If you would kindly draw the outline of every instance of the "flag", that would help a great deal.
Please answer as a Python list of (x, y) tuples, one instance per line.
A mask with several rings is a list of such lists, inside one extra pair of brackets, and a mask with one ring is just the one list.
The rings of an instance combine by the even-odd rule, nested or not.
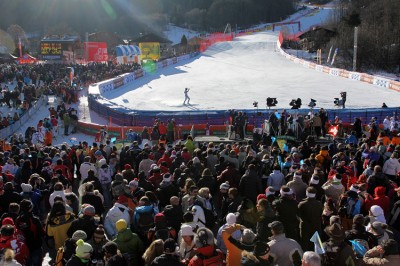
[(74, 68), (72, 67), (70, 67), (70, 82), (72, 87), (74, 75)]
[(331, 54), (333, 47), (332, 45), (329, 51), (328, 57), (327, 58), (327, 62), (325, 63), (329, 63), (331, 55)]
[(353, 247), (353, 249), (356, 253), (362, 257), (364, 256), (367, 251), (367, 249), (360, 243), (354, 240), (350, 240), (351, 243)]
[(314, 243), (314, 251), (318, 254), (324, 254), (326, 253), (321, 240), (319, 235), (318, 231), (316, 231), (311, 238), (310, 241)]
[(277, 139), (277, 143), (281, 151), (282, 150), (283, 152), (284, 148), (285, 143), (286, 145), (286, 140), (284, 139)]
[(22, 58), (22, 45), (21, 38), (19, 35), (18, 40), (18, 45), (20, 54), (20, 58)]
[(271, 137), (272, 143), (272, 144), (276, 141), (276, 137)]
[(332, 125), (334, 126), (330, 126), (328, 130), (328, 134), (333, 135), (331, 136), (336, 137), (337, 133), (338, 135), (338, 130), (339, 126), (337, 125)]
[(190, 131), (190, 135), (192, 136), (193, 139), (194, 137), (195, 131), (194, 126), (193, 124)]
[(114, 137), (110, 139), (110, 142), (113, 143), (116, 141), (116, 137)]
[(331, 66), (332, 64), (332, 67), (335, 61), (336, 56), (338, 52), (338, 48), (336, 48), (332, 58)]
[(287, 152), (289, 152), (289, 148), (285, 142), (283, 145), (283, 150)]

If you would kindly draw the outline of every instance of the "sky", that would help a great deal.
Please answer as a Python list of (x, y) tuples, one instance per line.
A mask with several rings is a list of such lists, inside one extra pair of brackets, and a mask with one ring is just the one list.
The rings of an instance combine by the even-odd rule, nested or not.
[[(212, 46), (204, 53), (196, 57), (165, 68), (137, 80), (127, 86), (121, 87), (104, 95), (108, 101), (117, 105), (142, 110), (174, 110), (178, 111), (203, 110), (253, 109), (253, 101), (259, 101), (259, 108), (264, 108), (266, 97), (275, 97), (278, 101), (277, 109), (290, 109), (289, 103), (292, 99), (299, 98), (303, 99), (303, 106), (307, 105), (311, 98), (317, 100), (317, 107), (334, 108), (333, 99), (339, 96), (341, 91), (347, 91), (346, 108), (357, 108), (380, 107), (384, 101), (389, 107), (398, 106), (399, 99), (399, 93), (391, 90), (368, 84), (330, 75), (306, 68), (287, 59), (278, 52), (276, 45), (278, 31), (265, 31), (259, 33), (236, 38), (231, 42), (219, 43)], [(312, 12), (303, 11), (292, 16), (287, 20), (300, 20), (304, 31), (311, 26), (319, 24), (330, 16), (331, 8), (316, 9)], [(83, 90), (78, 104), (72, 105), (79, 110), (79, 120), (104, 125), (108, 124), (108, 119), (101, 117), (88, 109), (87, 96), (87, 90)], [(51, 102), (49, 106), (42, 106), (31, 120), (32, 124), (24, 125), (18, 132), (24, 133), (28, 126), (36, 125), (39, 120), (49, 115), (48, 107), (57, 103)], [(93, 137), (78, 133), (68, 136), (58, 135), (54, 143), (60, 144), (64, 142), (71, 143), (70, 138), (92, 141)], [(191, 105), (183, 105), (185, 87), (190, 88), (189, 96)], [(185, 31), (171, 26), (170, 29), (175, 29), (178, 33), (170, 31), (176, 40), (180, 39), (179, 35)], [(297, 27), (288, 26), (295, 33)], [(306, 55), (302, 51), (299, 56)]]

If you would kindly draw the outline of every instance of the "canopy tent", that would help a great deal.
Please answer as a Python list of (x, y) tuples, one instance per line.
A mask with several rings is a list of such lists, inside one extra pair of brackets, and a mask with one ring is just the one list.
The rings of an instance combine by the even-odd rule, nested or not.
[(26, 53), (27, 54), (25, 54), (21, 57), (17, 59), (19, 62), (19, 64), (32, 64), (37, 62), (37, 59), (34, 57)]
[(130, 45), (120, 45), (116, 47), (116, 55), (119, 56), (125, 56), (136, 55), (140, 55), (140, 49), (138, 46)]
[(140, 64), (140, 56), (141, 52), (139, 47), (138, 46), (130, 45), (120, 45), (116, 47), (117, 64), (129, 64), (136, 63)]

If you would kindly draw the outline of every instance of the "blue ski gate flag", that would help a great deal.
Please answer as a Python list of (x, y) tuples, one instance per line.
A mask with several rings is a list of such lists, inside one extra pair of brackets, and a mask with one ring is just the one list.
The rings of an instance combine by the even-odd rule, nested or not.
[(321, 240), (318, 231), (316, 231), (311, 238), (310, 241), (314, 243), (314, 251), (318, 254), (324, 254), (326, 253), (323, 247), (322, 241)]

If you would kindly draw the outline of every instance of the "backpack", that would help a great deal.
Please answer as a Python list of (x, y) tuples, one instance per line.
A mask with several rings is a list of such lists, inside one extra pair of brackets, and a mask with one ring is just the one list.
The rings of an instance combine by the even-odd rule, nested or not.
[(196, 254), (197, 257), (202, 260), (202, 265), (205, 266), (223, 266), (224, 264), (224, 262), (221, 256), (216, 249), (214, 252), (212, 256), (211, 257), (207, 257), (204, 255), (200, 253)]
[(205, 219), (207, 221), (203, 221), (199, 219), (200, 222), (208, 228), (212, 230), (213, 229), (215, 225), (216, 219), (214, 215), (213, 211), (209, 210), (210, 209), (204, 208), (202, 207), (204, 213)]
[(327, 266), (338, 266), (337, 263), (337, 261), (338, 257), (347, 244), (345, 242), (341, 242), (337, 248), (337, 249), (336, 253), (335, 251), (328, 250), (327, 249), (325, 254), (323, 254), (323, 258), (322, 261), (323, 261), (322, 265)]
[(343, 206), (339, 208), (339, 213), (340, 215), (350, 219), (352, 219), (355, 215), (360, 214), (361, 208), (360, 200), (354, 198), (348, 197), (345, 202), (344, 206)]
[(53, 264), (51, 265), (54, 266), (63, 266), (67, 263), (66, 262), (63, 258), (64, 252), (64, 247), (60, 247), (57, 251), (56, 257)]
[(154, 212), (152, 208), (150, 211), (141, 213), (138, 219), (138, 230), (143, 233), (147, 233), (153, 226), (154, 228)]
[(350, 242), (357, 258), (362, 259), (367, 251), (369, 250), (369, 245), (367, 241), (363, 239), (353, 239), (355, 240), (350, 240)]
[(165, 229), (160, 229), (156, 231), (155, 232), (153, 236), (153, 241), (159, 239), (163, 239), (161, 240), (165, 241), (169, 238), (173, 238), (172, 237), (170, 233), (170, 228), (163, 228)]

